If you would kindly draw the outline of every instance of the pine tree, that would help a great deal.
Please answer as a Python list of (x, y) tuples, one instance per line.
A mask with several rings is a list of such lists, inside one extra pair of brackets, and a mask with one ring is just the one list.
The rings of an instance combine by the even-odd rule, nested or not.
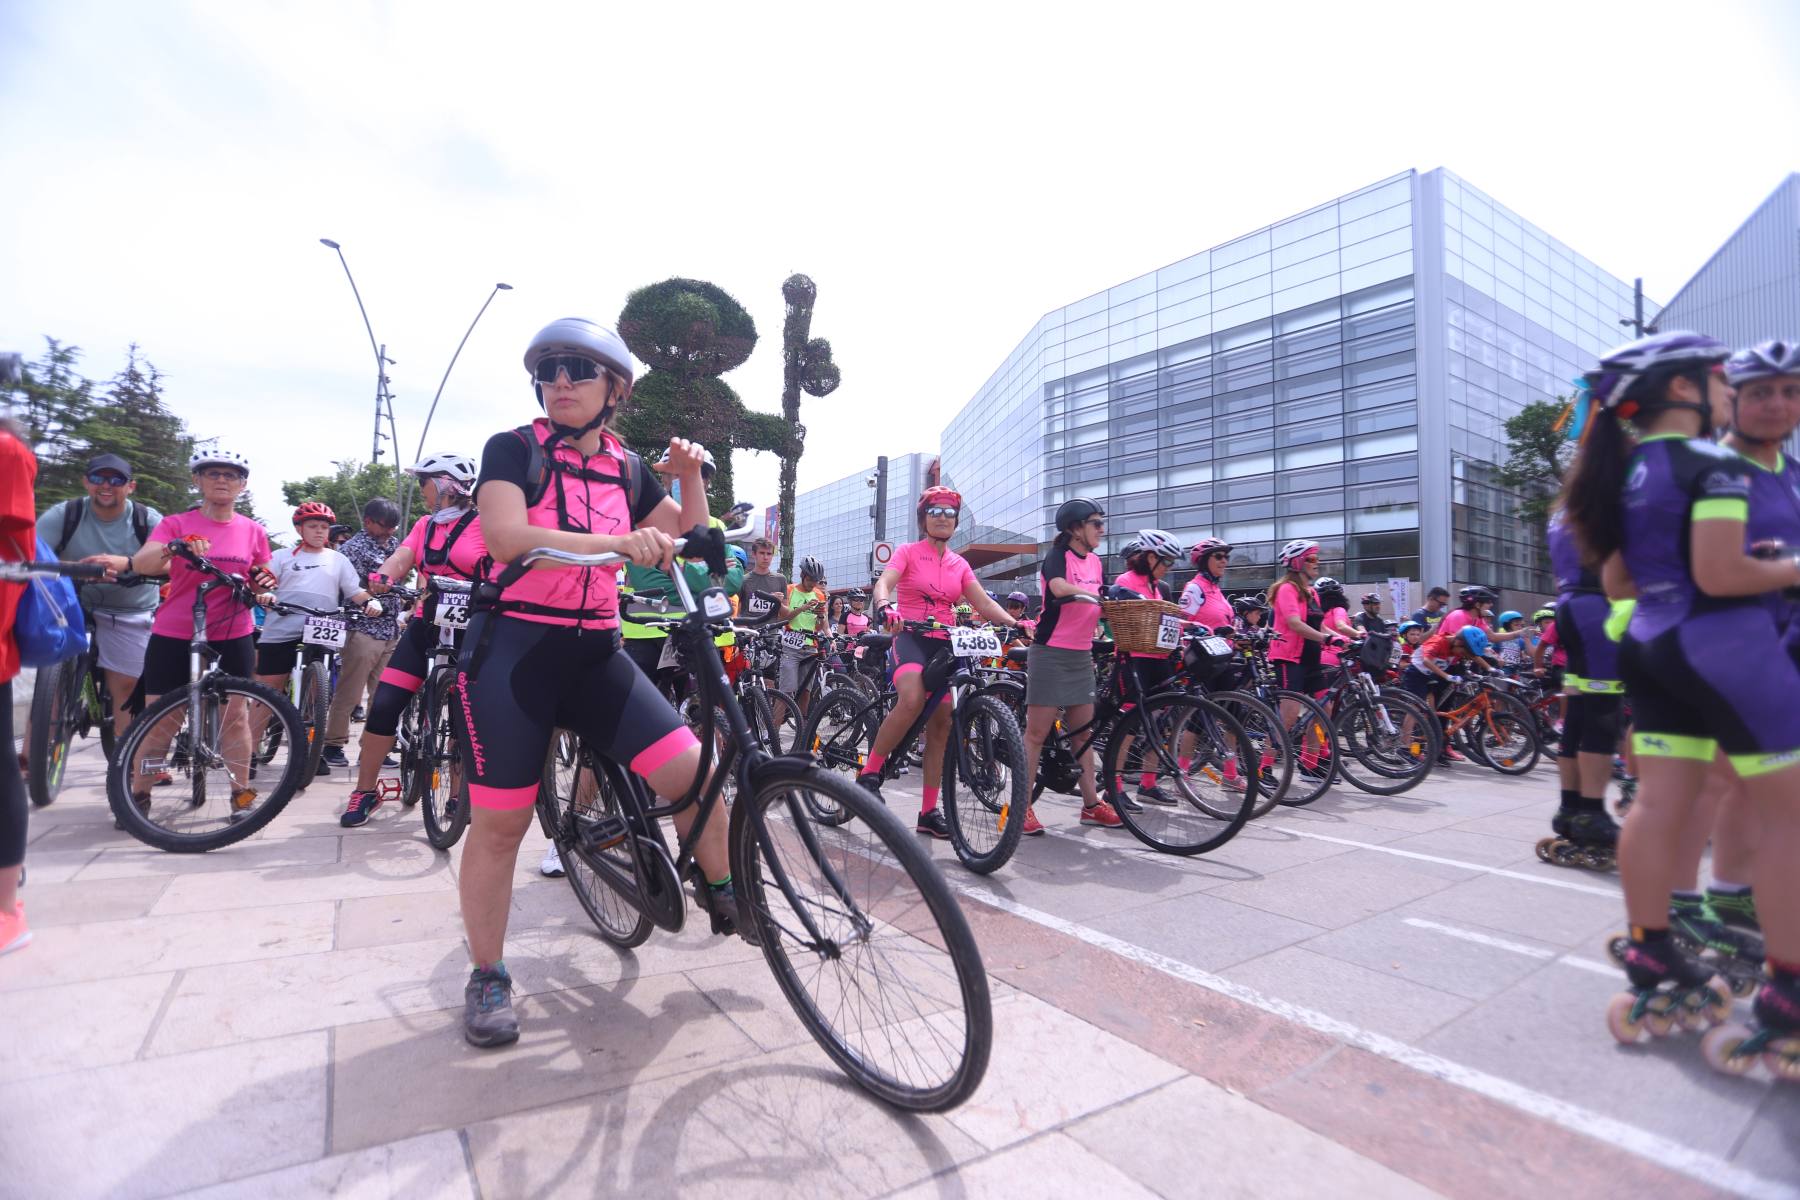
[(105, 451), (119, 454), (130, 461), (138, 485), (136, 497), (165, 513), (182, 511), (196, 502), (187, 465), (194, 443), (181, 421), (163, 405), (162, 375), (133, 342), (128, 349), (126, 366), (109, 381), (105, 405), (97, 407), (81, 430), (90, 454)]
[(77, 372), (82, 350), (46, 336), (46, 349), (42, 357), (25, 368), (21, 390), (25, 403), (14, 413), (22, 420), (39, 465), (35, 489), (42, 506), (82, 493), (81, 485), (87, 451), (82, 429), (96, 409), (92, 383)]

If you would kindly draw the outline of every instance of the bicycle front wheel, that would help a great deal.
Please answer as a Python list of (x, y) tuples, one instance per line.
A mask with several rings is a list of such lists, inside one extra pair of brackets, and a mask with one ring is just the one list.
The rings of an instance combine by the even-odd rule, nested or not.
[(448, 850), (459, 841), (470, 820), (469, 790), (458, 755), (454, 723), (455, 687), (453, 677), (447, 669), (435, 674), (430, 682), (421, 731), (423, 742), (414, 784), (419, 794), (427, 839), (435, 849)]
[[(881, 721), (883, 707), (879, 701), (866, 700), (855, 688), (827, 693), (814, 703), (794, 749), (795, 753), (804, 753), (815, 765), (852, 783), (864, 764)], [(808, 802), (820, 806), (813, 810), (816, 819), (827, 825), (840, 825), (849, 819), (849, 812), (831, 805), (829, 793), (809, 793)]]
[(1312, 803), (1328, 789), (1336, 776), (1337, 758), (1334, 727), (1331, 718), (1316, 700), (1299, 692), (1277, 689), (1271, 696), (1271, 703), (1281, 712), (1296, 759), (1296, 767), (1291, 786), (1280, 802), (1288, 806), (1302, 806)]
[(1535, 721), (1524, 703), (1511, 695), (1497, 694), (1490, 697), (1489, 711), (1472, 725), (1470, 732), (1484, 762), (1501, 774), (1513, 776), (1525, 775), (1535, 768), (1541, 755), (1541, 745), (1535, 729)]
[(1241, 726), (1257, 764), (1261, 793), (1251, 814), (1251, 819), (1257, 819), (1271, 811), (1286, 795), (1294, 776), (1295, 758), (1287, 732), (1275, 710), (1250, 693), (1238, 690), (1227, 690), (1208, 694), (1208, 698), (1225, 709)]
[(303, 730), (303, 744), (306, 748), (305, 763), (298, 790), (305, 791), (319, 772), (325, 747), (327, 717), (330, 699), (329, 684), (324, 662), (315, 662), (303, 668), (297, 707)]
[[(1211, 851), (1230, 841), (1248, 820), (1260, 794), (1258, 761), (1241, 725), (1221, 706), (1210, 700), (1184, 694), (1168, 693), (1153, 695), (1120, 716), (1111, 729), (1102, 759), (1102, 779), (1111, 787), (1113, 803), (1124, 825), (1139, 840), (1161, 852), (1186, 856)], [(1126, 783), (1141, 776), (1154, 778), (1139, 786), (1136, 799), (1126, 798)]]
[[(782, 991), (815, 1040), (852, 1081), (878, 1098), (909, 1111), (942, 1111), (960, 1104), (980, 1086), (992, 1047), (992, 1013), (986, 974), (973, 936), (960, 907), (923, 847), (879, 801), (840, 776), (784, 759), (763, 767), (731, 813), (732, 868), (742, 908)], [(820, 828), (810, 814), (819, 807), (845, 810), (859, 821), (839, 828)]]
[(1010, 860), (1021, 838), (1027, 800), (1023, 738), (1012, 716), (997, 698), (977, 694), (960, 701), (954, 714), (951, 737), (947, 739), (941, 798), (953, 849), (965, 867), (979, 874), (990, 874)]
[(1373, 795), (1396, 795), (1411, 790), (1428, 777), (1436, 761), (1435, 718), (1426, 705), (1404, 692), (1381, 692), (1373, 704), (1359, 694), (1348, 699), (1338, 714), (1335, 726), (1340, 754), (1337, 765), (1340, 775), (1355, 788)]
[[(273, 820), (298, 790), (306, 757), (290, 750), (305, 745), (299, 715), (285, 697), (259, 682), (239, 677), (210, 675), (159, 697), (126, 732), (107, 776), (109, 801), (121, 828), (147, 844), (170, 852), (206, 852), (249, 838)], [(283, 737), (261, 739), (261, 746), (275, 745), (266, 758), (251, 745), (252, 729), (279, 725)], [(175, 787), (151, 790), (150, 779), (163, 770), (175, 775)], [(200, 689), (197, 704), (189, 705), (194, 688)]]
[(62, 787), (70, 748), (83, 707), (81, 695), (87, 660), (85, 655), (79, 655), (38, 671), (30, 707), (27, 784), (34, 806), (45, 807), (55, 800)]
[(537, 800), (539, 818), (556, 846), (565, 875), (579, 903), (603, 939), (620, 949), (631, 949), (648, 939), (653, 926), (646, 916), (599, 877), (587, 856), (605, 857), (625, 876), (633, 873), (629, 840), (608, 846), (595, 836), (603, 824), (610, 824), (621, 811), (616, 795), (627, 784), (616, 766), (603, 760), (598, 773), (580, 756), (577, 734), (557, 729), (547, 754)]

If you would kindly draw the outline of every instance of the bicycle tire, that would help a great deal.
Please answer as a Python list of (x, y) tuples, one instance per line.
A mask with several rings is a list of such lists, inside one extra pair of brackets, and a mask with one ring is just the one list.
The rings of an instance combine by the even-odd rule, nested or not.
[[(1478, 744), (1484, 763), (1502, 775), (1519, 776), (1530, 773), (1540, 761), (1542, 745), (1535, 728), (1535, 721), (1526, 706), (1514, 696), (1497, 694), (1490, 698), (1490, 712), (1473, 724), (1471, 741)], [(1498, 740), (1501, 734), (1507, 734), (1504, 741)]]
[[(1224, 708), (1212, 700), (1183, 693), (1155, 693), (1115, 719), (1101, 763), (1103, 786), (1107, 787), (1123, 824), (1138, 840), (1162, 853), (1185, 856), (1210, 852), (1232, 840), (1248, 820), (1260, 794), (1260, 778), (1242, 727)], [(1173, 805), (1125, 800), (1117, 784), (1132, 773), (1132, 764), (1141, 769), (1154, 760), (1157, 789), (1169, 786), (1177, 792)], [(1235, 791), (1225, 780), (1223, 761), (1235, 756), (1243, 791)]]
[(328, 711), (330, 699), (327, 674), (323, 663), (315, 661), (303, 668), (296, 710), (300, 713), (304, 739), (300, 744), (306, 746), (305, 767), (299, 787), (300, 791), (305, 792), (317, 775), (324, 754)]
[(765, 686), (761, 690), (770, 705), (777, 744), (785, 746), (788, 751), (796, 751), (800, 743), (800, 736), (805, 724), (794, 699), (786, 693), (775, 687)]
[[(1347, 696), (1333, 720), (1339, 752), (1337, 774), (1356, 789), (1372, 795), (1396, 795), (1411, 790), (1428, 777), (1436, 761), (1435, 741), (1429, 733), (1432, 719), (1422, 704), (1415, 709), (1404, 693), (1382, 694), (1379, 701), (1395, 731), (1391, 736), (1380, 725), (1381, 712), (1362, 695)], [(1405, 736), (1406, 718), (1413, 717), (1415, 733), (1409, 738)]]
[(1288, 735), (1276, 710), (1249, 692), (1233, 689), (1208, 694), (1208, 698), (1224, 707), (1244, 728), (1246, 738), (1257, 750), (1261, 792), (1251, 815), (1252, 821), (1265, 816), (1278, 805), (1292, 784), (1296, 761)]
[[(1279, 803), (1291, 807), (1305, 806), (1317, 800), (1330, 787), (1336, 776), (1337, 750), (1331, 718), (1315, 699), (1302, 693), (1277, 688), (1271, 694), (1277, 711), (1282, 703), (1293, 702), (1301, 708), (1294, 720), (1287, 723), (1287, 733), (1296, 758), (1296, 769), (1290, 790)], [(1309, 746), (1324, 749), (1324, 755), (1308, 750)]]
[[(632, 949), (648, 939), (653, 927), (650, 919), (596, 875), (576, 846), (582, 822), (617, 815), (616, 789), (622, 785), (616, 765), (602, 760), (598, 772), (586, 776), (593, 781), (591, 788), (582, 787), (583, 769), (577, 736), (568, 730), (557, 730), (548, 749), (537, 797), (539, 820), (556, 846), (567, 879), (579, 904), (603, 939), (621, 949)], [(628, 875), (632, 870), (628, 842), (621, 846), (592, 852), (617, 857), (617, 867)]]
[[(805, 726), (794, 746), (795, 753), (804, 753), (808, 760), (820, 769), (844, 778), (854, 786), (854, 780), (866, 761), (879, 721), (874, 718), (882, 707), (879, 700), (866, 700), (856, 688), (825, 693), (813, 706)], [(830, 806), (824, 798), (820, 798), (812, 816), (826, 826), (842, 825), (851, 818), (848, 811)]]
[(103, 674), (97, 681), (90, 672), (86, 687), (97, 689), (90, 712), (95, 714), (103, 753), (109, 764), (115, 755), (118, 739), (114, 724), (114, 714)]
[(979, 688), (975, 694), (995, 698), (1011, 712), (1016, 723), (1023, 729), (1025, 717), (1025, 689), (1022, 683), (1007, 679), (991, 681)]
[(1027, 791), (1023, 738), (1015, 719), (998, 698), (976, 694), (965, 698), (953, 711), (951, 736), (947, 738), (940, 799), (954, 852), (965, 867), (976, 874), (990, 874), (1009, 862), (1022, 837)]
[[(129, 767), (138, 760), (151, 736), (173, 713), (185, 717), (189, 694), (196, 687), (202, 689), (203, 717), (213, 729), (221, 725), (217, 713), (235, 699), (264, 706), (267, 723), (281, 725), (286, 746), (304, 745), (300, 716), (285, 696), (253, 679), (213, 674), (164, 694), (146, 708), (121, 739), (119, 754), (107, 770), (108, 798), (119, 827), (144, 843), (173, 853), (200, 853), (222, 848), (250, 837), (272, 822), (297, 792), (305, 756), (291, 753), (261, 762), (246, 743), (245, 764), (266, 771), (279, 764), (272, 781), (265, 772), (254, 780), (270, 787), (265, 797), (259, 793), (236, 820), (231, 795), (223, 796), (226, 818), (220, 827), (191, 833), (169, 828), (150, 816), (160, 809), (172, 816), (191, 817), (204, 808), (210, 813), (214, 805), (199, 751), (191, 745), (180, 763), (170, 762), (169, 769), (189, 775), (189, 787), (166, 789), (155, 794), (149, 812), (140, 811), (129, 799)], [(178, 734), (172, 734), (164, 748), (165, 755)]]
[(427, 841), (436, 849), (448, 851), (459, 841), (470, 820), (469, 786), (458, 761), (453, 698), (454, 681), (447, 669), (440, 669), (427, 681), (428, 695), (423, 709), (422, 738), (423, 754), (419, 762), (414, 785), (419, 794)]
[(27, 785), (34, 807), (44, 807), (54, 802), (62, 788), (69, 753), (75, 732), (87, 657), (85, 653), (38, 671), (30, 706)]
[(417, 777), (424, 759), (422, 713), (424, 688), (414, 692), (403, 709), (397, 727), (394, 751), (399, 763), (398, 774), (402, 809), (410, 809), (417, 805), (421, 798), (417, 786)]
[(744, 690), (740, 698), (744, 714), (757, 741), (772, 755), (780, 755), (783, 751), (780, 726), (776, 723), (772, 704), (762, 689), (752, 687)]
[[(752, 922), (765, 959), (795, 1013), (824, 1051), (854, 1083), (879, 1099), (907, 1111), (930, 1112), (952, 1109), (974, 1093), (984, 1077), (992, 1047), (992, 1011), (987, 978), (977, 944), (957, 900), (921, 844), (881, 802), (842, 777), (788, 758), (761, 764), (731, 815), (732, 868), (743, 918)], [(860, 820), (844, 828), (822, 830), (805, 815), (817, 803), (843, 808)], [(864, 1017), (876, 1022), (873, 1030), (846, 1027)], [(829, 800), (807, 801), (808, 792), (828, 793)], [(810, 941), (809, 919), (823, 937)]]

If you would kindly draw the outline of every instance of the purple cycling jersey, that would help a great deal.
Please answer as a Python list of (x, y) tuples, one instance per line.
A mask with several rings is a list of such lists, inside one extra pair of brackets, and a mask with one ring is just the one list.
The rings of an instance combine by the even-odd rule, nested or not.
[[(1752, 470), (1749, 515), (1746, 530), (1747, 550), (1762, 542), (1780, 541), (1793, 552), (1800, 552), (1800, 464), (1778, 455), (1776, 468), (1772, 470), (1746, 457)], [(1797, 606), (1781, 594), (1772, 592), (1763, 597), (1780, 628), (1792, 632)]]
[(1598, 575), (1584, 564), (1581, 550), (1575, 535), (1567, 526), (1560, 510), (1550, 518), (1547, 530), (1548, 550), (1558, 598), (1565, 598), (1578, 592), (1601, 592), (1601, 585)]
[(1691, 523), (1714, 518), (1747, 520), (1753, 468), (1741, 456), (1707, 441), (1664, 435), (1645, 437), (1633, 454), (1622, 495), (1623, 557), (1639, 596), (1630, 627), (1631, 637), (1646, 642), (1692, 615), (1740, 609), (1761, 616), (1761, 597), (1709, 597), (1693, 581), (1690, 560)]

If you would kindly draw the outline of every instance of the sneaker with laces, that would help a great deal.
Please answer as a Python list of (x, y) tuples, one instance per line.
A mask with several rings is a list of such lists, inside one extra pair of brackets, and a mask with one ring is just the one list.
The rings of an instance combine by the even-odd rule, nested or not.
[(340, 817), (340, 826), (347, 828), (354, 828), (366, 824), (372, 814), (383, 802), (383, 798), (378, 788), (365, 791), (352, 791), (346, 810)]
[(365, 710), (363, 705), (357, 705), (352, 709), (351, 720), (359, 723), (365, 721)]
[(547, 847), (543, 858), (540, 864), (540, 873), (547, 877), (556, 878), (565, 876), (565, 871), (560, 859), (558, 847), (553, 841)]
[(248, 787), (234, 788), (230, 800), (231, 810), (229, 818), (233, 824), (246, 818), (255, 807), (258, 797), (257, 789)]
[(882, 782), (878, 774), (865, 773), (857, 775), (856, 784), (870, 794), (885, 804), (885, 799), (881, 790)]
[(15, 901), (14, 911), (8, 913), (0, 910), (0, 956), (23, 948), (31, 942), (32, 934), (26, 924), (23, 901)]
[(344, 748), (338, 745), (327, 745), (322, 754), (322, 761), (329, 767), (339, 769), (347, 769), (349, 765)]
[(1083, 807), (1080, 817), (1080, 823), (1084, 825), (1094, 825), (1104, 827), (1119, 827), (1123, 822), (1111, 804), (1103, 800), (1091, 807)]
[(1450, 746), (1446, 745), (1443, 750), (1440, 761), (1444, 762), (1461, 763), (1469, 761), (1465, 756)]
[[(1143, 803), (1169, 807), (1173, 807), (1177, 805), (1176, 799), (1170, 796), (1157, 785), (1146, 787), (1140, 786), (1136, 794), (1136, 799)], [(1242, 790), (1241, 781), (1237, 787)]]
[(485, 1048), (515, 1043), (519, 1036), (518, 1020), (511, 1003), (512, 980), (502, 963), (488, 968), (473, 970), (465, 989), (465, 1037), (472, 1045)]
[(1036, 836), (1045, 834), (1045, 828), (1039, 821), (1035, 813), (1034, 807), (1027, 807), (1022, 830), (1022, 836)]
[(920, 812), (915, 827), (915, 832), (941, 839), (949, 839), (950, 833), (942, 808), (934, 808), (928, 812)]

